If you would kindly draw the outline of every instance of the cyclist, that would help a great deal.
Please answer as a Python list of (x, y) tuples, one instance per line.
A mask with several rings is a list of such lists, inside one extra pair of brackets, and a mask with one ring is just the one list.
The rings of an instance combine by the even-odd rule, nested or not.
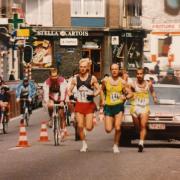
[(22, 103), (26, 98), (27, 100), (27, 104), (29, 112), (29, 114), (32, 114), (32, 99), (34, 96), (36, 92), (36, 88), (34, 83), (27, 78), (29, 77), (24, 77), (23, 81), (17, 86), (16, 91), (16, 98), (19, 103), (20, 100), (21, 114), (23, 113), (23, 103)]
[[(1, 108), (0, 110), (2, 111), (4, 109), (6, 113), (6, 120), (9, 121), (9, 103), (10, 97), (8, 91), (9, 91), (9, 87), (6, 85), (2, 85), (0, 95), (0, 108)], [(3, 128), (2, 122), (1, 121), (1, 117), (0, 120), (0, 130), (4, 129)]]
[(81, 141), (82, 141), (82, 147), (79, 152), (86, 152), (88, 148), (85, 138), (84, 128), (86, 128), (90, 132), (93, 128), (93, 114), (96, 108), (95, 104), (93, 101), (93, 97), (97, 96), (100, 92), (100, 90), (99, 85), (95, 76), (90, 75), (90, 66), (91, 62), (88, 58), (84, 58), (79, 61), (79, 71), (78, 75), (76, 75), (72, 81), (69, 89), (68, 90), (68, 94), (71, 100), (72, 98), (73, 100), (73, 95), (72, 90), (73, 92), (74, 87), (77, 87), (77, 100), (75, 106), (76, 119), (78, 123), (78, 129)]
[(48, 79), (46, 80), (45, 81), (43, 86), (44, 94), (44, 105), (47, 105), (48, 109), (49, 117), (50, 117), (49, 122), (49, 127), (52, 128), (53, 118), (52, 120), (53, 110), (53, 106), (55, 102), (59, 104), (60, 104), (59, 113), (60, 119), (61, 117), (61, 122), (60, 126), (61, 130), (61, 134), (60, 135), (63, 140), (65, 134), (66, 120), (65, 122), (64, 106), (64, 101), (66, 100), (67, 90), (67, 83), (64, 77), (58, 75), (58, 73), (57, 69), (54, 68), (50, 70), (50, 75)]
[(154, 103), (157, 103), (157, 98), (153, 88), (152, 82), (150, 81), (145, 81), (144, 78), (144, 71), (142, 68), (138, 68), (136, 72), (136, 79), (133, 83), (132, 86), (133, 94), (134, 94), (131, 100), (131, 105), (130, 112), (132, 116), (135, 127), (140, 131), (140, 140), (138, 146), (138, 152), (142, 152), (144, 147), (144, 142), (146, 134), (146, 127), (149, 116), (150, 111), (149, 102), (149, 91), (153, 97)]
[(105, 122), (105, 129), (107, 133), (111, 132), (114, 127), (115, 131), (114, 138), (113, 152), (115, 153), (119, 153), (119, 149), (118, 146), (120, 138), (121, 132), (121, 123), (123, 119), (124, 115), (124, 103), (126, 99), (131, 97), (133, 95), (132, 94), (128, 88), (126, 82), (119, 77), (119, 65), (114, 63), (110, 66), (111, 75), (112, 76), (106, 77), (102, 80), (101, 93), (101, 105), (104, 106)]

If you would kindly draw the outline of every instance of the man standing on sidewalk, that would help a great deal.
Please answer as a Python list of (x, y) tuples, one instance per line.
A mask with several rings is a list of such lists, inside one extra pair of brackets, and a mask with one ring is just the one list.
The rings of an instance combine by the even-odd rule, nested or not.
[(93, 103), (93, 98), (99, 94), (100, 90), (99, 85), (95, 76), (90, 75), (89, 71), (90, 67), (90, 61), (88, 58), (84, 58), (79, 61), (79, 74), (72, 80), (71, 85), (68, 91), (68, 96), (69, 94), (70, 99), (73, 99), (73, 95), (72, 92), (75, 86), (77, 87), (77, 101), (75, 105), (76, 121), (77, 119), (80, 138), (82, 141), (82, 147), (79, 152), (86, 152), (88, 148), (85, 138), (84, 129), (85, 127), (90, 132), (93, 128), (93, 114), (96, 108), (94, 101)]

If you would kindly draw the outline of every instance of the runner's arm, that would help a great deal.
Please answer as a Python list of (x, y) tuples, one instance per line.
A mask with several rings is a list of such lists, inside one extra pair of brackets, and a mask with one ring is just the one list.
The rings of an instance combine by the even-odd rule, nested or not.
[(155, 92), (154, 89), (152, 82), (149, 82), (149, 87), (151, 94), (153, 98), (153, 100), (155, 104), (158, 103), (158, 100)]
[(106, 78), (105, 78), (100, 82), (102, 82), (101, 86), (100, 97), (100, 103), (102, 106), (105, 105), (105, 94), (104, 94), (106, 87), (105, 88)]
[(76, 80), (77, 79), (73, 78), (67, 91), (68, 93), (69, 98), (72, 94), (73, 96), (73, 92), (72, 92), (74, 88), (76, 85)]
[(100, 93), (100, 87), (96, 77), (94, 76), (92, 76), (92, 83), (95, 89), (95, 91), (93, 95), (95, 97), (99, 95)]
[(123, 93), (125, 97), (124, 96), (124, 100), (129, 99), (133, 97), (133, 93), (131, 89), (130, 85), (126, 84), (128, 83), (123, 83)]

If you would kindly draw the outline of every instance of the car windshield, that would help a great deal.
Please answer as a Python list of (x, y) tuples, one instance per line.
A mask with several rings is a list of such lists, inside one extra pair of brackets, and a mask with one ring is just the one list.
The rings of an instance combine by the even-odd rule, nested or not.
[[(170, 87), (165, 86), (167, 87), (161, 86), (163, 87), (154, 87), (154, 89), (158, 98), (160, 104), (174, 104), (178, 103), (179, 105), (180, 101), (180, 87), (175, 86), (173, 87), (170, 86)], [(150, 104), (153, 104), (153, 101), (151, 96), (150, 99)]]

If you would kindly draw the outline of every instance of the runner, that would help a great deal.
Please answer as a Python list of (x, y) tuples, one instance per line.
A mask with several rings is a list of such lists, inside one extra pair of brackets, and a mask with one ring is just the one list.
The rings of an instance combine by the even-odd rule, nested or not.
[(157, 103), (157, 98), (153, 88), (152, 82), (150, 80), (149, 82), (144, 80), (144, 71), (142, 68), (138, 68), (140, 69), (137, 69), (136, 76), (137, 80), (134, 81), (132, 85), (132, 89), (134, 93), (133, 93), (134, 95), (131, 101), (131, 106), (130, 110), (133, 120), (135, 127), (139, 129), (137, 130), (140, 131), (140, 140), (138, 146), (138, 152), (142, 152), (144, 147), (144, 142), (146, 134), (146, 127), (149, 116), (150, 111), (149, 102), (149, 91), (153, 97), (154, 103)]
[(119, 65), (117, 64), (112, 64), (110, 68), (111, 74), (111, 76), (107, 77), (106, 77), (102, 80), (101, 103), (104, 107), (105, 121), (105, 129), (107, 133), (111, 132), (114, 127), (115, 131), (114, 139), (113, 152), (116, 153), (120, 153), (119, 148), (118, 146), (120, 138), (121, 132), (121, 123), (124, 116), (124, 103), (127, 98), (131, 98), (132, 94), (130, 90), (130, 89), (127, 88), (126, 82), (119, 77)]
[(78, 123), (78, 127), (80, 138), (82, 142), (82, 147), (79, 152), (86, 152), (88, 148), (87, 143), (85, 138), (84, 129), (85, 127), (90, 132), (93, 128), (93, 114), (95, 110), (96, 107), (94, 101), (93, 103), (93, 98), (99, 94), (100, 90), (99, 85), (95, 76), (90, 75), (89, 70), (90, 72), (90, 66), (91, 60), (90, 62), (89, 58), (84, 58), (79, 61), (79, 74), (72, 80), (71, 85), (68, 91), (68, 92), (70, 99), (73, 99), (73, 96), (72, 92), (75, 86), (77, 87), (77, 101), (75, 105), (75, 109), (76, 117)]
[(61, 106), (59, 110), (59, 114), (61, 118), (61, 122), (60, 126), (61, 132), (61, 139), (63, 139), (65, 134), (66, 128), (66, 124), (64, 110), (64, 102), (66, 98), (67, 90), (67, 83), (65, 79), (61, 76), (58, 75), (58, 73), (57, 69), (53, 68), (54, 69), (51, 69), (49, 78), (45, 81), (43, 86), (44, 94), (44, 99), (45, 107), (47, 104), (50, 119), (49, 122), (49, 126), (51, 129), (53, 121), (52, 120), (53, 108), (54, 102), (57, 102)]

